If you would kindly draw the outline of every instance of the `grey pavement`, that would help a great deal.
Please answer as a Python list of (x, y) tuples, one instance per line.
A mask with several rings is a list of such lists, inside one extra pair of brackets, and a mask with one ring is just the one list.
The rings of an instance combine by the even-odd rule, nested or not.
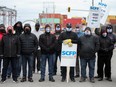
[[(46, 73), (46, 77), (45, 82), (38, 82), (38, 81), (40, 78), (40, 74), (35, 73), (33, 78), (34, 80), (35, 81), (31, 83), (27, 81), (27, 82), (20, 83), (22, 82), (17, 83), (13, 83), (12, 80), (13, 79), (7, 79), (5, 83), (1, 84), (0, 83), (0, 87), (116, 87), (116, 50), (114, 50), (114, 54), (112, 60), (112, 80), (114, 81), (110, 82), (105, 80), (105, 79), (102, 81), (100, 82), (96, 80), (98, 79), (95, 79), (95, 83), (90, 83), (88, 79), (86, 82), (80, 83), (79, 80), (81, 78), (77, 78), (76, 81), (77, 82), (71, 82), (69, 79), (69, 83), (65, 82), (61, 82), (61, 80), (60, 71), (58, 71), (57, 75), (55, 77), (54, 75), (55, 82), (49, 82), (48, 75), (48, 73)], [(95, 76), (96, 74), (96, 69), (95, 71)], [(19, 79), (18, 79), (19, 81), (21, 80)], [(60, 65), (59, 62), (58, 64)], [(58, 69), (59, 70), (59, 67)]]

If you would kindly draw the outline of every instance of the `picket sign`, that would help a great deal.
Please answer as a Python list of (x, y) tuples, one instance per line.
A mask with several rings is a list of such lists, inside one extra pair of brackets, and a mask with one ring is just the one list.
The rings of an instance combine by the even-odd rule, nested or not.
[(90, 6), (90, 10), (89, 15), (88, 22), (87, 26), (91, 28), (100, 28), (100, 14), (101, 8), (100, 7)]
[(98, 3), (98, 7), (102, 8), (101, 9), (100, 14), (100, 20), (101, 18), (100, 22), (103, 26), (106, 22), (110, 9), (107, 4), (100, 2)]
[(67, 45), (62, 44), (61, 58), (61, 66), (63, 67), (67, 67), (67, 84), (69, 81), (69, 77), (70, 67), (75, 67), (76, 65), (77, 49), (77, 44), (73, 44), (73, 45), (74, 46), (70, 47)]

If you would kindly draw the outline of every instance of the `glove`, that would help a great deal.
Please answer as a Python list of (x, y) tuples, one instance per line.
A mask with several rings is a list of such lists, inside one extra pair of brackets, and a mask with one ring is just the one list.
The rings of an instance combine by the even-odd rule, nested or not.
[(17, 55), (17, 58), (20, 58), (20, 55)]
[(72, 43), (68, 43), (68, 46), (71, 47), (74, 45)]
[(71, 39), (67, 39), (62, 42), (65, 44), (65, 45), (72, 42), (72, 40)]
[(0, 55), (0, 59), (3, 59), (3, 55)]

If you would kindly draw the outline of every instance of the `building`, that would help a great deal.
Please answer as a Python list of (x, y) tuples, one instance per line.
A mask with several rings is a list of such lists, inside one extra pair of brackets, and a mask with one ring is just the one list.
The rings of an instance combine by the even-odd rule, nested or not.
[(53, 28), (55, 24), (60, 23), (61, 25), (62, 27), (64, 22), (62, 21), (65, 19), (67, 19), (67, 15), (57, 14), (59, 13), (51, 14), (53, 13), (48, 14), (40, 13), (39, 16), (39, 20), (41, 25), (44, 26), (46, 25), (44, 24), (50, 24)]

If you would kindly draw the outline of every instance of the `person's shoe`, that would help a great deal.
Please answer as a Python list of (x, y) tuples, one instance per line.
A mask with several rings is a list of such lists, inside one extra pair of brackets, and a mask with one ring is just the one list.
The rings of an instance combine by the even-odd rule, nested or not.
[(66, 80), (66, 78), (62, 78), (61, 82), (65, 82)]
[(18, 80), (13, 80), (14, 83), (18, 83)]
[(75, 79), (76, 78), (80, 77), (80, 75), (75, 75)]
[(48, 79), (50, 80), (48, 81), (54, 82), (56, 81), (52, 78), (54, 77), (52, 77)]
[(105, 79), (111, 82), (112, 82), (112, 80), (109, 76), (109, 79), (108, 77)]
[(0, 82), (1, 84), (6, 82), (5, 81), (5, 80), (2, 79)]
[(90, 82), (92, 83), (96, 83), (95, 82), (94, 78), (90, 78)]
[(30, 82), (33, 82), (33, 79), (32, 78), (28, 78), (29, 83)]
[(21, 82), (25, 82), (26, 80), (26, 78), (22, 78), (21, 81)]
[(44, 78), (40, 78), (39, 81), (40, 82), (42, 82), (46, 80)]
[(73, 78), (70, 79), (72, 80), (70, 81), (75, 82), (75, 79)]
[(41, 71), (37, 71), (38, 74), (41, 74)]
[(94, 78), (101, 78), (99, 76), (95, 76)]
[(102, 81), (104, 79), (100, 77), (98, 80), (98, 81)]
[(78, 82), (85, 82), (86, 80), (86, 78), (81, 77), (80, 81)]

